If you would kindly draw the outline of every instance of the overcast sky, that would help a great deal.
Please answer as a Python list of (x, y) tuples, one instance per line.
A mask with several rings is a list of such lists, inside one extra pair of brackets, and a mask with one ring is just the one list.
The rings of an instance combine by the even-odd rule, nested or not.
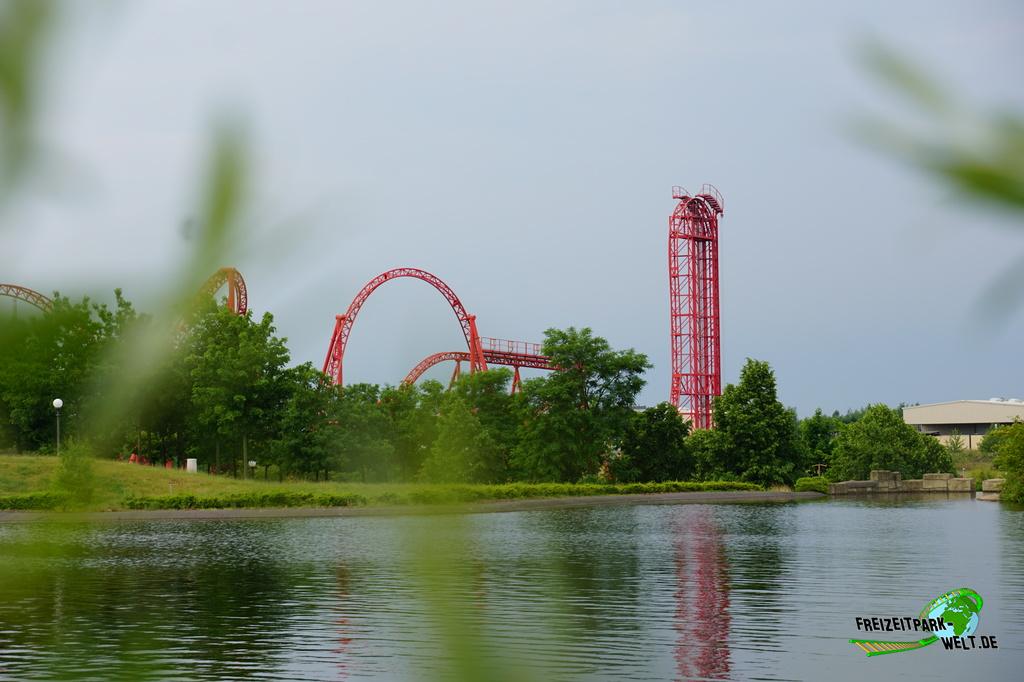
[[(295, 360), (322, 363), (334, 321), (366, 279), (394, 266), (418, 266), (443, 277), (476, 316), (482, 335), (540, 341), (546, 327), (589, 326), (617, 347), (635, 347), (654, 362), (641, 403), (667, 400), (670, 376), (666, 237), (672, 185), (716, 184), (726, 200), (720, 242), (724, 381), (735, 381), (746, 356), (769, 361), (776, 371), (781, 399), (805, 415), (818, 406), (842, 411), (871, 402), (920, 402), (1024, 395), (1024, 309), (1009, 310), (1001, 326), (980, 322), (972, 313), (993, 277), (1024, 251), (1024, 225), (960, 200), (931, 179), (868, 147), (849, 132), (854, 119), (871, 112), (898, 113), (897, 100), (866, 72), (857, 50), (867, 38), (879, 39), (921, 62), (962, 100), (980, 108), (1023, 106), (1024, 6), (1010, 0), (806, 2), (247, 2), (135, 2), (76, 11), (53, 58), (42, 127), (53, 172), (38, 182), (31, 198), (5, 217), (16, 225), (0, 234), (0, 281), (78, 294), (121, 287), (142, 306), (185, 251), (181, 227), (191, 210), (212, 122), (225, 111), (238, 115), (248, 131), (254, 172), (247, 235), (229, 259), (246, 277), (253, 309), (273, 312)], [(404, 279), (381, 288), (358, 317), (346, 356), (346, 381), (397, 382), (422, 356), (465, 346), (445, 300), (424, 283)]]

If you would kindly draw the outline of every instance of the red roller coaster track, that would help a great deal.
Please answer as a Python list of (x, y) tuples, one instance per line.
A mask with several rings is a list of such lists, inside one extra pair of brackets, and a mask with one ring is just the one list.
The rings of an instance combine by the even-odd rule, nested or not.
[[(232, 267), (224, 267), (216, 271), (200, 288), (197, 297), (213, 297), (219, 289), (226, 284), (228, 288), (227, 307), (237, 314), (242, 315), (246, 314), (248, 301), (246, 284), (240, 272)], [(0, 283), (0, 296), (9, 297), (27, 302), (44, 311), (50, 311), (53, 306), (53, 301), (48, 297), (31, 289), (17, 285)]]
[[(553, 369), (549, 358), (541, 354), (539, 344), (484, 337), (481, 341), (484, 357), (489, 364), (514, 367), (514, 372), (511, 390), (515, 394), (521, 387), (520, 368)], [(456, 362), (452, 377), (452, 384), (461, 372), (461, 363), (470, 361), (469, 353), (458, 351), (449, 351), (430, 355), (415, 366), (403, 380), (402, 385), (412, 385), (430, 368), (446, 361)]]
[(721, 391), (720, 328), (718, 256), (718, 218), (723, 212), (722, 197), (712, 185), (704, 185), (700, 193), (693, 197), (682, 187), (673, 187), (673, 198), (679, 202), (669, 220), (668, 254), (669, 258), (670, 312), (672, 375), (670, 401), (691, 421), (694, 428), (707, 429), (713, 427), (713, 400)]
[[(673, 198), (679, 201), (669, 220), (668, 256), (670, 292), (670, 330), (672, 369), (670, 400), (698, 429), (713, 427), (713, 400), (721, 391), (720, 324), (718, 259), (718, 219), (723, 213), (723, 201), (716, 188), (705, 184), (694, 197), (681, 187), (673, 187)], [(385, 271), (367, 282), (354, 298), (344, 314), (337, 317), (322, 370), (338, 385), (342, 385), (344, 354), (356, 317), (370, 295), (386, 282), (400, 278), (419, 279), (434, 287), (448, 301), (462, 329), (468, 350), (436, 353), (417, 363), (402, 383), (413, 384), (427, 369), (445, 361), (456, 361), (455, 376), (459, 373), (462, 361), (470, 362), (470, 372), (487, 369), (488, 363), (514, 367), (513, 393), (521, 386), (520, 368), (553, 369), (549, 359), (541, 353), (539, 344), (479, 337), (475, 317), (468, 312), (452, 289), (441, 279), (422, 269), (403, 267)], [(223, 286), (227, 285), (227, 306), (235, 313), (245, 315), (248, 308), (247, 287), (241, 274), (236, 268), (226, 267), (218, 270), (200, 287), (199, 296), (213, 296)], [(33, 290), (13, 284), (0, 284), (0, 295), (22, 300), (46, 311), (52, 308), (52, 300)]]
[(227, 285), (227, 307), (238, 315), (246, 315), (248, 304), (247, 289), (244, 279), (239, 271), (232, 267), (222, 267), (213, 274), (201, 287), (198, 293), (199, 297), (213, 297), (222, 286)]
[(419, 279), (433, 286), (448, 302), (455, 313), (466, 339), (471, 371), (486, 370), (487, 366), (480, 338), (476, 329), (475, 316), (468, 313), (452, 289), (438, 277), (424, 270), (406, 267), (392, 269), (380, 274), (369, 281), (357, 294), (350, 304), (345, 314), (337, 316), (323, 370), (338, 385), (343, 385), (343, 363), (346, 346), (357, 315), (363, 305), (372, 293), (383, 284), (391, 280), (405, 277)]
[(0, 296), (10, 297), (19, 300), (24, 301), (44, 311), (48, 311), (52, 309), (52, 300), (48, 297), (31, 289), (17, 285), (11, 284), (0, 283)]

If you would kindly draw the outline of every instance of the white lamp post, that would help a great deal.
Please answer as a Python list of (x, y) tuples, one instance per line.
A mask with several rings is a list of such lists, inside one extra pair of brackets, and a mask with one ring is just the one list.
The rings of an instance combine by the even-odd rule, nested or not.
[(57, 443), (57, 455), (60, 456), (60, 411), (63, 405), (63, 399), (57, 398), (52, 401), (52, 404), (56, 411)]

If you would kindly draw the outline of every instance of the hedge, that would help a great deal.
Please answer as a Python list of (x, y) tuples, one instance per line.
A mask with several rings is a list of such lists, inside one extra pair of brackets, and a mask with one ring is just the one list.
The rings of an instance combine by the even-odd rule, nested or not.
[(49, 491), (8, 495), (0, 495), (0, 510), (53, 510), (67, 507), (70, 501), (67, 494)]
[(796, 492), (819, 492), (824, 494), (828, 494), (828, 481), (823, 477), (805, 477), (797, 479), (794, 488)]
[(209, 496), (200, 496), (185, 494), (162, 496), (139, 496), (129, 495), (124, 500), (124, 506), (129, 509), (178, 509), (268, 508), (277, 507), (336, 507), (359, 506), (367, 504), (365, 497), (355, 494), (328, 494), (305, 492), (271, 491)]
[(707, 482), (679, 482), (612, 484), (517, 483), (493, 485), (448, 485), (385, 491), (369, 496), (354, 493), (346, 494), (283, 491), (253, 492), (226, 495), (200, 496), (184, 494), (163, 496), (127, 496), (123, 505), (130, 509), (203, 509), (226, 508), (315, 507), (346, 507), (355, 506), (456, 504), (469, 502), (533, 498), (678, 492), (725, 491), (755, 491), (764, 489), (752, 483), (711, 481)]
[[(481, 501), (625, 494), (646, 494), (678, 492), (731, 491), (755, 491), (764, 489), (754, 484), (730, 481), (709, 481), (705, 482), (674, 482), (617, 484), (515, 483), (491, 485), (457, 484), (449, 485), (411, 486), (379, 491), (359, 493), (324, 493), (308, 491), (271, 490), (215, 495), (180, 494), (160, 496), (127, 495), (122, 502), (126, 509), (157, 510), (299, 507), (352, 507), (356, 506), (456, 504)], [(0, 495), (0, 510), (55, 510), (68, 508), (70, 500), (66, 494), (52, 491)]]

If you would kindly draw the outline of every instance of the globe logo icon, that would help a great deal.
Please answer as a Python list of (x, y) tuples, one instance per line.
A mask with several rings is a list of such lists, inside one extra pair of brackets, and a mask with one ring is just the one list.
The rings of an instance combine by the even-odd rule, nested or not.
[(979, 621), (979, 615), (983, 602), (980, 596), (972, 590), (963, 588), (943, 595), (932, 601), (921, 613), (921, 618), (942, 619), (946, 627), (942, 630), (933, 631), (933, 635), (940, 638), (965, 637), (972, 635), (976, 631)]

